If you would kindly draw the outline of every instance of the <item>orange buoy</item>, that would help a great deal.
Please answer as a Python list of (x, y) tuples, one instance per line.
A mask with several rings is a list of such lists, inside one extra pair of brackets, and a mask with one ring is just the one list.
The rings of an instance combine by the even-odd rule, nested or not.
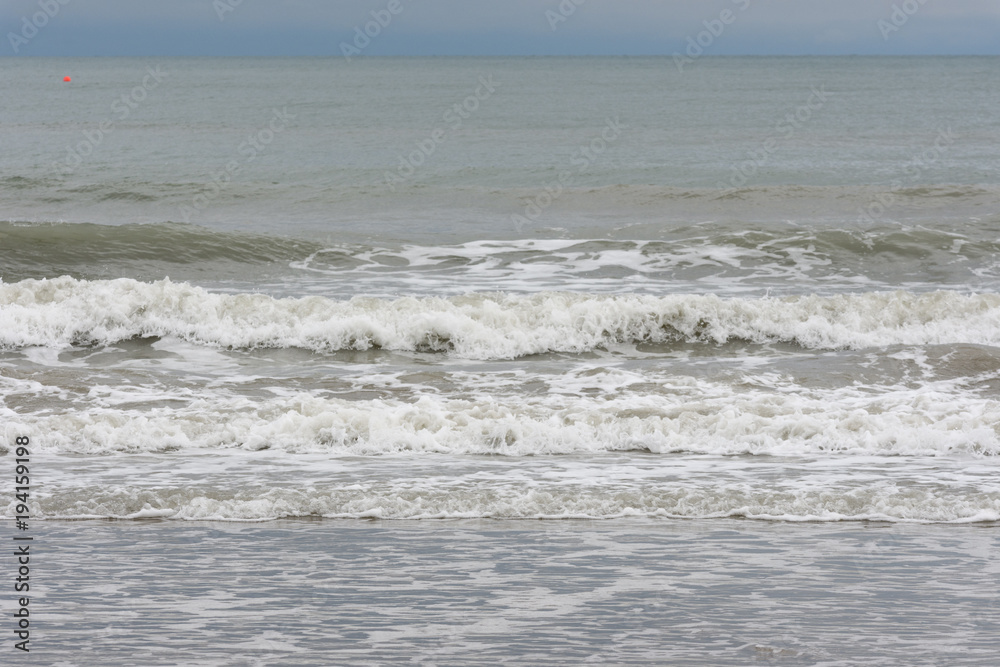
[(63, 80), (65, 82), (71, 82), (72, 80), (70, 76), (65, 76)]

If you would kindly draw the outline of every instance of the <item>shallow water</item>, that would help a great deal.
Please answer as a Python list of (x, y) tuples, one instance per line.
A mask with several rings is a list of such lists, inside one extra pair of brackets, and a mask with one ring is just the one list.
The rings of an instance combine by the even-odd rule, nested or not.
[(241, 665), (416, 664), (817, 665), (989, 665), (994, 661), (1000, 625), (1000, 543), (995, 526), (934, 526), (759, 523), (744, 521), (479, 521), (363, 522), (289, 520), (254, 524), (187, 522), (46, 523), (37, 530), (45, 554), (39, 558), (44, 605), (37, 613), (40, 664), (75, 664), (81, 654), (96, 656), (106, 665)]

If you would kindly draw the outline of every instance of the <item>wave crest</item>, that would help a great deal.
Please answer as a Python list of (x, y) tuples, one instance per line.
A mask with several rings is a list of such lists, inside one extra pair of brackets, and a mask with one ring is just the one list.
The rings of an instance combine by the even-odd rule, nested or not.
[(454, 297), (356, 298), (344, 302), (318, 297), (280, 299), (259, 293), (220, 294), (169, 279), (148, 283), (133, 280), (85, 281), (65, 277), (0, 285), (0, 348), (110, 344), (134, 338), (175, 336), (194, 343), (233, 349), (302, 348), (317, 351), (382, 349), (396, 351), (445, 351), (469, 359), (507, 359), (550, 352), (580, 353), (619, 343), (697, 341), (719, 345), (735, 339), (763, 344), (777, 342), (792, 343), (808, 349), (855, 349), (902, 344), (939, 344), (960, 343), (994, 345), (1000, 343), (1000, 294), (969, 295), (944, 291), (922, 294), (899, 292), (850, 295), (746, 298), (722, 298), (711, 295), (595, 295), (551, 292), (532, 295), (474, 294)]

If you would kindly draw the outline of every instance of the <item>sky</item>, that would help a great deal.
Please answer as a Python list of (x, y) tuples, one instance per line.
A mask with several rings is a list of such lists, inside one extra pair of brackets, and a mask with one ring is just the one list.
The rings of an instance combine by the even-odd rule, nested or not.
[(50, 56), (314, 56), (455, 55), (671, 55), (700, 50), (707, 55), (907, 55), (911, 54), (1000, 55), (1000, 0), (2, 0), (0, 23), (4, 37), (0, 55), (11, 57)]

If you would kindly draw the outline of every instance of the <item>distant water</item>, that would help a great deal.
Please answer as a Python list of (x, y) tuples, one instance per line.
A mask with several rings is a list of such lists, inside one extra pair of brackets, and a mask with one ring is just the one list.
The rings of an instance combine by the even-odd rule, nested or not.
[[(1000, 490), (1000, 58), (703, 58), (679, 74), (669, 58), (387, 59), (0, 59), (0, 128), (0, 390), (9, 462), (12, 434), (30, 434), (43, 478), (30, 508), (72, 550), (67, 519), (151, 519), (148, 539), (176, 535), (177, 521), (270, 521), (287, 518), (524, 520), (599, 519), (601, 535), (640, 530), (646, 537), (686, 519), (767, 532), (769, 544), (801, 555), (802, 522), (935, 523), (934, 539), (982, 528), (956, 551), (954, 569), (979, 567), (984, 587), (997, 591), (997, 569), (983, 570), (984, 549), (996, 556)], [(784, 644), (762, 641), (764, 657), (736, 644), (716, 647), (733, 662), (779, 659)], [(616, 653), (623, 664), (691, 655)], [(836, 655), (823, 643), (822, 655), (787, 646), (802, 664)], [(428, 529), (429, 550), (447, 548), (447, 527)], [(322, 523), (288, 522), (296, 541)], [(610, 581), (631, 582), (627, 569), (608, 570)], [(995, 596), (981, 607), (995, 627)], [(601, 607), (581, 593), (586, 614)]]

